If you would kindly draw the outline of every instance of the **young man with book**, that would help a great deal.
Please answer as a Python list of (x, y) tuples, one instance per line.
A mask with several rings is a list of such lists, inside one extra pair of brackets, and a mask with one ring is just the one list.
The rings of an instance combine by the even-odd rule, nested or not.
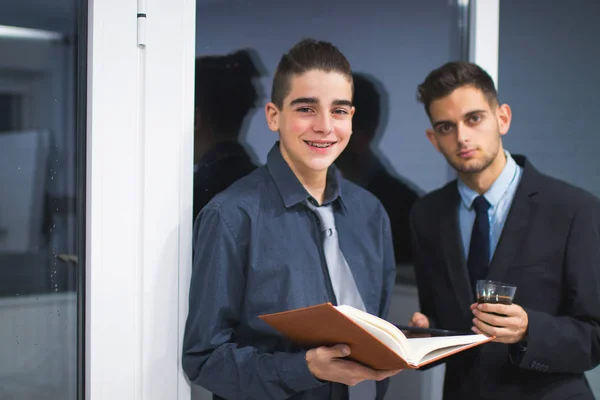
[[(600, 203), (596, 197), (578, 188), (538, 172), (526, 158), (511, 154), (503, 148), (502, 137), (509, 131), (512, 111), (508, 105), (499, 103), (493, 81), (483, 69), (471, 63), (456, 62), (446, 64), (430, 73), (418, 89), (418, 98), (424, 105), (432, 125), (426, 136), (457, 173), (458, 179), (427, 195), (416, 203), (411, 214), (411, 226), (421, 311), (413, 315), (410, 324), (421, 327), (433, 327), (463, 331), (468, 330), (496, 337), (494, 342), (447, 358), (443, 399), (594, 399), (584, 373), (600, 363), (600, 212)], [(477, 280), (501, 281), (517, 287), (512, 304), (475, 304), (475, 286)]]
[(346, 399), (382, 399), (387, 385), (386, 379), (399, 371), (376, 371), (347, 359), (349, 348), (342, 343), (337, 346), (303, 350), (260, 320), (258, 316), (327, 302), (349, 304), (381, 317), (387, 315), (395, 276), (395, 266), (389, 219), (380, 202), (372, 195), (341, 177), (333, 163), (348, 143), (352, 128), (353, 104), (352, 73), (348, 62), (335, 46), (325, 42), (304, 39), (282, 57), (274, 77), (271, 102), (265, 106), (268, 127), (279, 134), (279, 140), (269, 152), (266, 165), (239, 180), (212, 200), (200, 213), (194, 228), (194, 251), (189, 310), (183, 346), (183, 367), (190, 380), (212, 392), (215, 399)]

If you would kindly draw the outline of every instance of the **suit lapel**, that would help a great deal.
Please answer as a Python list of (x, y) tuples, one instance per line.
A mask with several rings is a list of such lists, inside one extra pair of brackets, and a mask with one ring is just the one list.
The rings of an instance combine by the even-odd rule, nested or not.
[(470, 286), (470, 282), (465, 259), (462, 249), (461, 237), (458, 220), (458, 207), (460, 199), (456, 185), (452, 185), (448, 187), (449, 193), (441, 223), (441, 240), (452, 288), (463, 312), (470, 317), (469, 307), (474, 301), (473, 291)]
[[(529, 164), (524, 160), (518, 164), (523, 164), (524, 168), (522, 177), (511, 206), (503, 229), (491, 262), (487, 277), (488, 279), (502, 281), (506, 275), (507, 270), (523, 244), (531, 226), (531, 222), (534, 211), (533, 204), (530, 198), (537, 193), (536, 184), (538, 172)], [(513, 157), (517, 160), (517, 156)]]

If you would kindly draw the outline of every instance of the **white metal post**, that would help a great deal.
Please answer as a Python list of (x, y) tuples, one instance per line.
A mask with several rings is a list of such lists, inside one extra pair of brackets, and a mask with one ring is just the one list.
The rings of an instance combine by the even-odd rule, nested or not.
[(88, 95), (86, 311), (86, 399), (91, 400), (114, 399), (190, 399), (190, 389), (181, 369), (182, 332), (187, 312), (187, 290), (191, 266), (193, 112), (195, 38), (195, 0), (175, 0), (168, 2), (157, 0), (91, 0), (89, 4)]
[(498, 71), (499, 49), (499, 32), (500, 0), (470, 0), (470, 32), (469, 61), (476, 63), (488, 72), (498, 88)]

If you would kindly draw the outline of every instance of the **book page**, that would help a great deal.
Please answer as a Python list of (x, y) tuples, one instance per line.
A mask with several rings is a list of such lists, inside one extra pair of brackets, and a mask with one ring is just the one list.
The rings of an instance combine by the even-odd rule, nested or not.
[(409, 358), (406, 358), (407, 362), (412, 365), (417, 365), (421, 363), (445, 354), (450, 353), (461, 347), (482, 341), (487, 340), (488, 336), (472, 334), (474, 335), (466, 335), (408, 339), (410, 350)]
[(346, 305), (336, 306), (336, 308), (370, 333), (403, 358), (410, 352), (407, 346), (408, 340), (402, 332), (392, 324), (387, 321), (368, 313)]
[(464, 346), (483, 341), (489, 338), (484, 335), (478, 335), (474, 334), (451, 336), (441, 336), (422, 338), (407, 339), (405, 335), (396, 327), (387, 321), (368, 313), (347, 305), (335, 306), (341, 312), (357, 324), (370, 333), (401, 357), (409, 364), (415, 366), (429, 360), (452, 352)]
[(465, 345), (455, 345), (457, 346), (452, 346), (434, 350), (428, 353), (421, 359), (420, 359), (418, 363), (410, 363), (410, 365), (416, 366), (422, 363), (426, 363), (427, 361), (435, 359), (439, 357), (441, 358), (442, 357), (446, 354), (451, 353), (456, 350), (464, 346)]
[(400, 330), (394, 325), (387, 321), (383, 319), (368, 313), (347, 305), (343, 305), (335, 307), (343, 313), (348, 316), (352, 316), (360, 319), (387, 332), (391, 335), (395, 337), (397, 341), (404, 343), (408, 340), (402, 331)]
[(408, 353), (409, 349), (405, 347), (407, 345), (400, 342), (392, 335), (386, 331), (365, 321), (364, 320), (353, 315), (345, 315), (349, 318), (355, 323), (364, 329), (401, 357), (401, 358), (406, 359), (406, 354)]

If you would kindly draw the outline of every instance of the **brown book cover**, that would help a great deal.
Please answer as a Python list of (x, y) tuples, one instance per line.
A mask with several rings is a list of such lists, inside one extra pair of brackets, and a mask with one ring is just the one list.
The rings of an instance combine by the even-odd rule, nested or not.
[[(260, 315), (259, 318), (300, 346), (307, 348), (313, 348), (321, 346), (332, 346), (338, 344), (348, 344), (351, 349), (350, 359), (361, 363), (378, 370), (390, 370), (411, 368), (415, 369), (448, 356), (493, 340), (493, 337), (480, 337), (473, 343), (444, 346), (439, 338), (431, 338), (428, 346), (439, 344), (438, 355), (431, 351), (429, 356), (420, 362), (408, 362), (395, 351), (358, 323), (330, 303), (325, 303), (317, 305), (278, 313)], [(400, 337), (410, 345), (411, 340), (423, 340), (421, 339), (406, 339), (400, 331), (394, 327), (400, 333)], [(444, 337), (447, 343), (450, 337)], [(466, 335), (475, 337), (482, 335)], [(368, 329), (379, 329), (372, 327)]]

